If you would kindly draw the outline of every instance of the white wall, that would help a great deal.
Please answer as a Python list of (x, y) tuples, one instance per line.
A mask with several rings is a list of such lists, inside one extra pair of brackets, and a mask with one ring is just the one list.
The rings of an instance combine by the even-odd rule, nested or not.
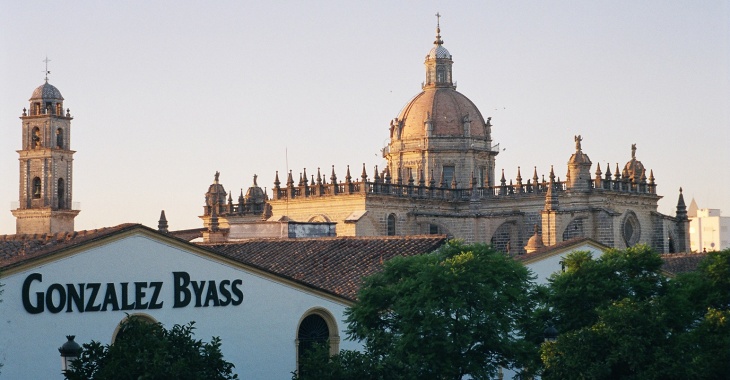
[[(31, 293), (46, 291), (50, 284), (75, 284), (102, 283), (102, 293), (106, 283), (114, 283), (117, 296), (121, 296), (121, 283), (148, 282), (163, 281), (159, 298), (164, 305), (158, 310), (138, 310), (164, 324), (167, 328), (192, 321), (196, 322), (195, 337), (209, 342), (212, 336), (221, 336), (224, 358), (236, 365), (236, 371), (242, 379), (289, 379), (296, 365), (295, 342), (298, 324), (304, 313), (313, 308), (327, 309), (337, 321), (342, 348), (359, 349), (359, 344), (345, 340), (344, 305), (300, 288), (283, 284), (270, 278), (232, 267), (204, 255), (199, 255), (142, 235), (135, 235), (21, 272), (2, 277), (0, 281), (5, 284), (0, 307), (0, 362), (4, 364), (0, 371), (0, 376), (9, 379), (60, 379), (60, 356), (57, 349), (65, 342), (65, 335), (76, 335), (76, 342), (83, 343), (92, 340), (109, 343), (118, 324), (126, 315), (124, 311), (78, 312), (75, 307), (70, 313), (65, 310), (55, 314), (47, 311), (33, 315), (26, 311), (22, 302), (23, 281), (32, 273), (42, 273), (42, 282), (32, 282)], [(192, 280), (216, 281), (241, 279), (244, 298), (240, 305), (194, 307), (193, 303), (186, 307), (173, 308), (173, 272), (188, 272)], [(145, 300), (150, 301), (152, 291), (148, 288)], [(96, 298), (103, 302), (103, 293)], [(57, 302), (58, 292), (54, 291), (54, 296)]]
[(562, 253), (547, 257), (543, 259), (526, 265), (526, 267), (532, 271), (537, 277), (535, 281), (539, 284), (546, 284), (549, 277), (554, 273), (562, 270), (562, 267), (560, 263), (569, 253), (577, 251), (589, 251), (595, 259), (601, 256), (603, 252), (592, 245), (585, 244)]

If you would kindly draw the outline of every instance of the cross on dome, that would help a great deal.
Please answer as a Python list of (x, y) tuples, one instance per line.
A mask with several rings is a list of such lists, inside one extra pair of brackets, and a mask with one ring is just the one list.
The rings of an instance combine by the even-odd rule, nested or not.
[(437, 20), (437, 28), (436, 33), (437, 31), (436, 39), (434, 42), (434, 44), (438, 45), (442, 45), (443, 44), (443, 40), (441, 40), (440, 31), (440, 17), (441, 17), (440, 13), (437, 12), (436, 14)]
[(46, 56), (43, 62), (45, 62), (45, 71), (44, 69), (45, 77), (45, 81), (47, 84), (48, 80), (48, 74), (50, 74), (50, 72), (48, 69), (48, 62), (52, 61)]

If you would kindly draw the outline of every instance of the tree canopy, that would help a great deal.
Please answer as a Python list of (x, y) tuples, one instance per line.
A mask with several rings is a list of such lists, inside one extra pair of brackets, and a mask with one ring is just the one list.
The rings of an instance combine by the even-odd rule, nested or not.
[(646, 246), (636, 246), (623, 250), (610, 250), (597, 259), (584, 252), (573, 253), (565, 259), (566, 271), (552, 276), (549, 282), (547, 304), (560, 335), (556, 342), (542, 345), (543, 379), (583, 378), (600, 379), (685, 379), (689, 378), (718, 379), (726, 378), (730, 370), (730, 265), (730, 250), (710, 253), (694, 272), (680, 275), (670, 281), (661, 271), (661, 257)]
[[(345, 353), (329, 362), (336, 368), (341, 368), (343, 364), (366, 367), (369, 378), (406, 379), (462, 379), (468, 376), (475, 379), (486, 379), (495, 377), (500, 367), (522, 369), (525, 360), (537, 351), (536, 345), (524, 339), (526, 323), (533, 307), (534, 284), (528, 270), (518, 262), (482, 244), (465, 245), (457, 241), (451, 241), (433, 253), (408, 257), (397, 257), (385, 263), (383, 271), (365, 279), (358, 296), (358, 302), (346, 311), (349, 337), (365, 342), (365, 353)], [(301, 372), (301, 378), (308, 378), (313, 372), (306, 370)], [(325, 377), (320, 373), (318, 379), (337, 377)]]
[(132, 317), (123, 322), (113, 344), (105, 345), (95, 341), (83, 344), (83, 351), (78, 360), (73, 362), (71, 370), (66, 373), (68, 380), (160, 380), (171, 379), (192, 380), (217, 379), (221, 380), (238, 378), (233, 372), (234, 365), (224, 360), (221, 350), (221, 340), (214, 336), (208, 344), (193, 338), (194, 322), (183, 325), (175, 325), (167, 331), (161, 323), (153, 323), (137, 318)]

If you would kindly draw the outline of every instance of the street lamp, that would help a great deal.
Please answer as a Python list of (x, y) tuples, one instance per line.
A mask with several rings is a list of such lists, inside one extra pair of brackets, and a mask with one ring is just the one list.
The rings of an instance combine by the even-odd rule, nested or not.
[(556, 341), (558, 336), (558, 332), (556, 328), (551, 325), (549, 325), (543, 332), (545, 342), (554, 342)]
[(62, 372), (65, 376), (66, 372), (70, 369), (71, 363), (77, 360), (83, 349), (79, 344), (74, 341), (75, 335), (66, 336), (67, 340), (58, 350), (61, 356)]

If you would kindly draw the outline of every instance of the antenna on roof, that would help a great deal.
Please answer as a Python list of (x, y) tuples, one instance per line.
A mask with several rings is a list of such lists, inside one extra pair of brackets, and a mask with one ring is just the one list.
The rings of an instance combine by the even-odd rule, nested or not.
[(46, 56), (43, 62), (45, 62), (45, 72), (44, 70), (45, 76), (45, 81), (47, 84), (48, 80), (48, 74), (50, 74), (50, 72), (48, 69), (48, 62), (52, 61)]

